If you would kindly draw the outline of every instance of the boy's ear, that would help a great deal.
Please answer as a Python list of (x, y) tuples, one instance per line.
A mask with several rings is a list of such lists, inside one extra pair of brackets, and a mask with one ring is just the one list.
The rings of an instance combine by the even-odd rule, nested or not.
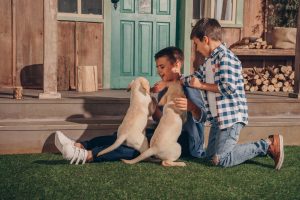
[(131, 89), (131, 87), (134, 81), (133, 79), (131, 82), (131, 83), (128, 84), (127, 91), (128, 93)]
[(206, 35), (205, 37), (204, 35), (203, 40), (205, 43), (206, 44), (210, 43), (209, 42), (209, 39)]
[(141, 83), (142, 87), (145, 89), (146, 93), (150, 95), (150, 86), (146, 80), (142, 80)]

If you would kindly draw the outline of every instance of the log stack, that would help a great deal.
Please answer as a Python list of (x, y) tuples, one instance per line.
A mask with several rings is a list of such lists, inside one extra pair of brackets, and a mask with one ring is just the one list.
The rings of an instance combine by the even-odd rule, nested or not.
[(280, 92), (278, 91), (287, 92), (293, 92), (295, 73), (293, 70), (292, 66), (288, 66), (280, 65), (276, 67), (275, 66), (271, 66), (260, 68), (255, 67), (249, 68), (244, 68), (243, 70), (244, 86), (246, 91), (254, 92), (258, 91), (267, 92)]
[(267, 44), (267, 42), (261, 38), (249, 37), (244, 37), (243, 39), (237, 42), (230, 46), (230, 48), (245, 49), (272, 49), (272, 45)]

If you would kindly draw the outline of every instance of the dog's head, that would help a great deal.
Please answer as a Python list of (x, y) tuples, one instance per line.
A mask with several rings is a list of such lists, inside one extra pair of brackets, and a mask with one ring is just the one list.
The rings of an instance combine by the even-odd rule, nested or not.
[(143, 92), (143, 93), (151, 95), (150, 94), (150, 86), (149, 82), (146, 78), (142, 77), (140, 77), (136, 78), (137, 79), (131, 81), (131, 82), (128, 86), (127, 90), (128, 92), (135, 88), (137, 88)]

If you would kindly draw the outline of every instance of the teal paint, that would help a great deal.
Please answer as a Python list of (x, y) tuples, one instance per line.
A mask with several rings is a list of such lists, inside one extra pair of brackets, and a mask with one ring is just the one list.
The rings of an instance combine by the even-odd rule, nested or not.
[[(176, 0), (151, 0), (151, 8), (143, 7), (141, 9), (139, 5), (140, 1), (135, 0), (125, 0), (120, 2), (116, 10), (113, 8), (111, 11), (111, 24), (112, 22), (111, 37), (112, 44), (111, 51), (111, 79), (110, 84), (111, 88), (126, 88), (127, 86), (135, 77), (142, 76), (146, 77), (152, 85), (160, 79), (156, 73), (156, 69), (154, 55), (158, 50), (168, 46), (175, 46), (176, 42)], [(146, 14), (151, 12), (154, 14)]]

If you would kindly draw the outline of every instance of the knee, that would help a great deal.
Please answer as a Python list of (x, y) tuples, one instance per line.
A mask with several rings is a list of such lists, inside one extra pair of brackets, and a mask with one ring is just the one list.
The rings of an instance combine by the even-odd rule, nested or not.
[(232, 166), (232, 162), (231, 164), (229, 156), (225, 157), (224, 158), (219, 156), (220, 155), (214, 155), (212, 158), (212, 164), (216, 166), (220, 166), (226, 168), (226, 167), (230, 167)]

